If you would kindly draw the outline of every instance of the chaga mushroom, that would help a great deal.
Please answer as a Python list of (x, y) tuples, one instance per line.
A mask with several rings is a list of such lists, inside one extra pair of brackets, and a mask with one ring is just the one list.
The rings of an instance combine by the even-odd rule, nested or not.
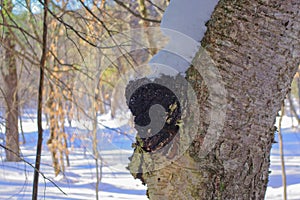
[(180, 121), (182, 112), (181, 111), (182, 107), (177, 93), (182, 90), (182, 82), (175, 77), (163, 76), (152, 81), (146, 78), (136, 80), (128, 83), (126, 90), (126, 94), (127, 104), (134, 117), (134, 121), (137, 132), (137, 139), (134, 145), (140, 147), (147, 152), (154, 152), (164, 147), (171, 142), (179, 130), (178, 121)]

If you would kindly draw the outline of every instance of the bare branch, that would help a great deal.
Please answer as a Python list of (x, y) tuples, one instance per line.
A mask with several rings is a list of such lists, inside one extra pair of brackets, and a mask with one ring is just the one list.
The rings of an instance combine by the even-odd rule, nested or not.
[(121, 1), (117, 0), (114, 0), (117, 4), (124, 8), (129, 12), (136, 17), (137, 17), (145, 21), (147, 21), (155, 23), (159, 23), (162, 21), (160, 20), (145, 18), (139, 14), (134, 12), (135, 11), (133, 11), (128, 7)]
[[(61, 192), (65, 195), (67, 196), (67, 194), (53, 181), (44, 175), (45, 174), (38, 169), (33, 166), (33, 164), (31, 164), (31, 163), (27, 161), (23, 158), (19, 156), (17, 157), (21, 158), (19, 159), (34, 169), (34, 171), (41, 175), (44, 179), (50, 182)], [(17, 155), (15, 152), (1, 144), (0, 143), (0, 147), (1, 147), (6, 150), (9, 151), (14, 154)]]

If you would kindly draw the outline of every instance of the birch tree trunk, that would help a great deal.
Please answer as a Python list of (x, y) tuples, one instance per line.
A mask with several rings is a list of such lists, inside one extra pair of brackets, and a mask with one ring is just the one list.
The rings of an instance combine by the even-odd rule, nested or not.
[[(208, 117), (211, 107), (208, 86), (205, 82), (205, 78), (196, 69), (207, 64), (199, 52), (194, 59), (193, 66), (187, 71), (187, 79), (196, 91), (201, 114), (198, 133), (188, 150), (181, 157), (164, 168), (153, 171), (133, 173), (135, 177), (140, 178), (148, 187), (148, 198), (153, 199), (264, 199), (268, 179), (270, 160), (270, 152), (274, 138), (275, 129), (274, 124), (276, 115), (280, 108), (281, 103), (288, 92), (293, 77), (299, 65), (300, 57), (300, 2), (296, 0), (279, 1), (275, 0), (246, 0), (240, 1), (220, 0), (210, 20), (207, 24), (207, 31), (202, 41), (202, 45), (207, 51), (219, 71), (227, 91), (226, 102), (226, 116), (223, 129), (211, 150), (203, 154), (201, 147), (210, 146), (210, 141), (205, 139), (209, 124), (214, 122)], [(136, 147), (129, 167), (135, 165), (142, 165), (146, 163), (145, 153), (141, 153), (140, 159), (135, 159), (137, 154), (144, 151)]]

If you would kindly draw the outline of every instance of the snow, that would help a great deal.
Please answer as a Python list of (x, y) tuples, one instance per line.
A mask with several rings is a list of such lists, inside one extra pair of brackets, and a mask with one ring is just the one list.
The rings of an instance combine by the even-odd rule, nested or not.
[(165, 35), (169, 38), (169, 42), (166, 47), (153, 56), (149, 63), (152, 68), (153, 74), (157, 75), (161, 74), (174, 75), (179, 73), (184, 74), (190, 65), (196, 53), (199, 49), (201, 41), (206, 31), (205, 23), (209, 20), (214, 9), (218, 2), (218, 0), (191, 0), (187, 1), (177, 0), (172, 0), (166, 10), (161, 23), (161, 29)]
[[(52, 169), (49, 165), (51, 162), (51, 156), (46, 154), (42, 159), (42, 172), (59, 186), (67, 195), (65, 195), (55, 187), (48, 180), (44, 181), (42, 177), (40, 177), (39, 192), (39, 199), (95, 199), (95, 171), (93, 159), (84, 157), (81, 151), (75, 151), (70, 155), (71, 163), (71, 167), (68, 168), (66, 173), (57, 177), (53, 176)], [(145, 187), (138, 180), (134, 180), (131, 176), (125, 169), (121, 171), (116, 170), (111, 166), (105, 166), (103, 169), (103, 178), (99, 187), (100, 199), (147, 199), (145, 195)], [(1, 176), (0, 187), (0, 199), (30, 199), (32, 190), (32, 180), (33, 172), (31, 168), (27, 167), (27, 169), (23, 163), (18, 164), (12, 163), (3, 163), (0, 167), (1, 171), (0, 178)], [(26, 158), (30, 160), (32, 158)]]
[[(48, 128), (44, 123), (45, 134), (42, 155), (42, 161), (41, 170), (47, 178), (54, 182), (68, 195), (66, 196), (60, 191), (50, 182), (40, 177), (39, 192), (39, 199), (95, 199), (95, 162), (92, 156), (92, 150), (89, 143), (80, 139), (80, 137), (76, 138), (70, 145), (70, 160), (71, 166), (66, 168), (66, 172), (55, 178), (51, 164), (51, 156), (45, 144), (49, 135)], [(129, 199), (133, 200), (140, 199), (146, 199), (146, 187), (142, 185), (140, 181), (133, 178), (126, 168), (129, 161), (128, 157), (132, 154), (132, 150), (130, 146), (132, 141), (122, 134), (115, 133), (113, 128), (110, 130), (99, 124), (99, 141), (100, 153), (103, 159), (104, 164), (103, 169), (103, 176), (99, 188), (100, 199)], [(9, 163), (4, 161), (5, 157), (4, 149), (0, 149), (1, 162), (0, 163), (0, 199), (31, 199), (33, 172), (32, 168), (23, 162), (17, 163)], [(300, 138), (299, 129), (291, 128), (291, 118), (286, 115), (283, 119), (283, 134), (285, 158), (287, 177), (287, 183), (288, 199), (300, 199)], [(274, 144), (271, 153), (270, 179), (265, 199), (270, 200), (282, 199), (282, 195), (281, 170), (278, 144)], [(21, 146), (22, 154), (25, 160), (34, 164), (35, 154), (35, 148), (37, 136), (36, 121), (33, 115), (29, 117), (23, 117), (23, 126), (27, 143)], [(98, 118), (98, 122), (103, 122), (107, 126), (114, 126), (125, 119), (111, 119), (109, 115), (103, 115)], [(84, 134), (79, 123), (71, 123), (79, 127), (65, 127), (70, 138), (74, 134)], [(120, 125), (117, 129), (121, 131), (130, 130), (130, 127)], [(134, 132), (128, 134), (134, 137)], [(2, 126), (0, 131), (5, 131)], [(108, 135), (114, 137), (106, 137)]]
[[(278, 188), (276, 188), (268, 187), (267, 190), (266, 199), (275, 200), (282, 200), (283, 198), (282, 194), (283, 189), (282, 187)], [(299, 200), (300, 198), (300, 184), (296, 184), (292, 185), (289, 185), (287, 188), (288, 199), (291, 200)]]
[[(163, 49), (151, 59), (150, 64), (153, 70), (153, 75), (162, 73), (173, 75), (178, 73), (184, 73), (189, 66), (200, 46), (200, 42), (206, 30), (205, 24), (209, 19), (218, 0), (172, 0), (164, 15), (160, 28), (169, 39), (169, 43)], [(42, 125), (45, 129), (42, 156), (41, 170), (45, 176), (59, 186), (67, 195), (65, 195), (49, 181), (40, 177), (39, 190), (39, 199), (95, 199), (95, 162), (92, 155), (90, 132), (91, 126), (90, 121), (72, 121), (73, 127), (66, 127), (69, 139), (74, 138), (70, 145), (70, 167), (67, 167), (65, 173), (55, 177), (53, 173), (51, 156), (46, 145), (46, 141), (49, 136), (49, 130), (44, 121)], [(133, 179), (126, 167), (129, 162), (128, 158), (132, 153), (131, 144), (134, 138), (134, 132), (128, 125), (128, 119), (111, 119), (108, 114), (98, 118), (99, 125), (98, 132), (100, 153), (103, 159), (103, 176), (99, 188), (100, 199), (106, 200), (111, 199), (124, 199), (141, 200), (146, 199), (146, 187), (138, 180)], [(0, 165), (0, 199), (31, 199), (33, 176), (33, 169), (23, 162), (17, 163), (11, 163), (5, 162), (5, 150), (0, 149), (1, 160)], [(283, 135), (288, 189), (288, 199), (300, 199), (300, 137), (299, 130), (291, 128), (291, 118), (286, 115), (283, 119)], [(271, 154), (270, 179), (267, 190), (266, 198), (271, 200), (282, 199), (281, 169), (278, 144), (274, 144)], [(37, 131), (35, 114), (26, 113), (23, 117), (23, 127), (27, 143), (21, 146), (21, 151), (24, 159), (30, 163), (34, 163), (35, 157), (35, 148), (37, 137)], [(4, 127), (0, 127), (0, 135), (4, 133)]]
[[(282, 130), (284, 151), (285, 169), (286, 172), (287, 190), (288, 199), (300, 199), (300, 137), (299, 128), (292, 127), (292, 119), (296, 125), (296, 119), (288, 116), (284, 116), (282, 123)], [(281, 171), (281, 163), (279, 151), (279, 144), (277, 143), (273, 145), (271, 152), (271, 164), (270, 169), (271, 173), (269, 177), (269, 182), (266, 194), (266, 199), (275, 200), (279, 200), (283, 199), (283, 193)], [(278, 136), (276, 133), (275, 139), (278, 143)], [(276, 124), (278, 127), (278, 117)]]
[[(68, 132), (69, 140), (72, 136), (76, 136), (74, 142), (69, 142), (70, 148), (70, 167), (67, 167), (65, 173), (55, 177), (53, 172), (51, 155), (45, 143), (49, 137), (49, 130), (44, 121), (44, 137), (41, 164), (41, 172), (63, 190), (67, 195), (65, 195), (49, 181), (40, 176), (39, 189), (39, 199), (95, 199), (95, 185), (96, 179), (95, 160), (93, 159), (91, 145), (92, 139), (83, 140), (81, 136), (90, 136), (83, 130), (88, 122), (86, 121), (80, 122), (72, 121), (73, 127), (68, 127), (66, 122), (66, 131)], [(119, 126), (124, 124), (124, 119), (117, 118), (112, 120), (109, 115), (98, 116), (99, 125), (98, 127), (99, 145), (100, 153), (103, 159), (103, 176), (99, 188), (99, 197), (104, 200), (113, 199), (146, 199), (146, 187), (142, 185), (140, 181), (134, 179), (126, 168), (129, 162), (128, 157), (132, 155), (131, 143), (133, 142), (123, 135), (115, 131), (124, 132), (131, 127)], [(16, 163), (12, 162), (5, 162), (5, 151), (0, 148), (0, 199), (31, 199), (33, 176), (33, 169), (27, 164), (23, 162)], [(33, 118), (34, 114), (30, 116), (23, 117), (23, 127), (26, 140), (26, 144), (21, 146), (21, 151), (24, 159), (30, 163), (34, 163), (37, 137), (36, 119)], [(127, 133), (133, 138), (135, 133), (128, 131)], [(5, 131), (3, 126), (0, 131)], [(101, 123), (102, 122), (106, 127), (105, 129)], [(119, 124), (118, 128), (115, 124)]]

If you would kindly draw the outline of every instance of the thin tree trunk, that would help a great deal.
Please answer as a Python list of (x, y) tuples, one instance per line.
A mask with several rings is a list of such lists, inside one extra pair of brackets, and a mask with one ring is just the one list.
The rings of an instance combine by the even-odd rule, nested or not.
[(286, 200), (287, 198), (286, 181), (285, 164), (284, 159), (283, 144), (282, 133), (281, 129), (282, 121), (284, 114), (284, 103), (282, 103), (281, 111), (281, 115), (279, 121), (278, 133), (279, 143), (280, 156), (281, 162), (282, 177), (283, 193), (283, 199)]
[(64, 138), (61, 137), (63, 133), (59, 133), (60, 135), (59, 139), (60, 147), (58, 148), (60, 155), (59, 153), (60, 157), (60, 161), (59, 165), (62, 173), (64, 174), (65, 172), (64, 156), (64, 154), (65, 151), (62, 139)]
[(67, 162), (69, 159), (68, 154), (67, 143), (67, 139), (65, 131), (64, 123), (66, 115), (65, 116), (65, 111), (63, 107), (61, 96), (60, 95), (58, 102), (59, 100), (58, 106), (59, 116), (58, 116), (60, 120), (59, 135), (59, 148), (58, 148), (60, 152), (60, 162), (61, 170), (64, 174), (65, 171), (64, 156), (65, 155)]
[(100, 114), (105, 114), (106, 112), (105, 105), (105, 101), (103, 91), (103, 84), (101, 78), (100, 78), (98, 83), (97, 86), (95, 93), (97, 102), (98, 103), (97, 108), (99, 108)]
[(23, 128), (23, 123), (21, 113), (19, 113), (20, 128), (22, 136), (22, 140), (23, 142), (22, 143), (23, 145), (26, 144), (26, 141)]
[(44, 12), (43, 27), (42, 48), (42, 54), (40, 62), (40, 74), (39, 81), (38, 102), (37, 120), (38, 132), (38, 137), (36, 155), (35, 167), (34, 176), (33, 187), (32, 200), (37, 200), (38, 194), (39, 173), (40, 167), (41, 158), (42, 146), (43, 137), (42, 118), (42, 112), (43, 98), (44, 80), (46, 60), (47, 50), (47, 36), (48, 28), (47, 30), (48, 1), (50, 0), (44, 0)]
[(290, 111), (292, 116), (296, 116), (295, 117), (298, 123), (299, 126), (300, 122), (300, 119), (298, 115), (292, 99), (291, 94), (290, 92), (288, 95), (288, 99), (290, 107)]
[(64, 147), (65, 151), (64, 151), (66, 158), (67, 166), (70, 167), (69, 154), (68, 144), (67, 135), (65, 131), (65, 127), (63, 125), (63, 137)]
[(101, 180), (101, 176), (102, 176), (99, 171), (99, 167), (102, 167), (100, 166), (99, 165), (99, 158), (98, 145), (97, 128), (97, 111), (96, 106), (97, 100), (97, 96), (95, 93), (95, 95), (92, 102), (93, 108), (92, 112), (93, 116), (93, 128), (92, 132), (93, 138), (93, 153), (95, 161), (96, 175), (96, 185), (95, 189), (96, 197), (97, 200), (99, 199), (99, 185)]
[(298, 103), (299, 107), (298, 110), (299, 108), (298, 112), (300, 113), (300, 72), (298, 68), (297, 84), (298, 98)]
[[(293, 129), (295, 127), (294, 122), (294, 113), (290, 108), (290, 114), (292, 126)], [(289, 99), (289, 96), (288, 97)], [(290, 107), (291, 109), (291, 106)]]
[[(220, 0), (210, 20), (207, 24), (208, 29), (202, 41), (211, 59), (204, 57), (201, 51), (195, 57), (193, 63), (194, 67), (190, 68), (187, 73), (187, 79), (197, 93), (200, 116), (198, 133), (186, 152), (178, 159), (173, 161), (165, 167), (146, 171), (143, 166), (155, 166), (156, 159), (137, 146), (129, 166), (140, 166), (140, 173), (133, 172), (134, 176), (140, 178), (148, 187), (149, 199), (264, 199), (268, 181), (268, 173), (270, 162), (270, 152), (274, 138), (274, 122), (282, 102), (288, 91), (293, 77), (300, 63), (300, 41), (296, 39), (300, 37), (299, 14), (300, 4), (299, 0), (281, 1), (262, 1), (256, 0), (244, 1)], [(215, 102), (211, 100), (212, 96), (219, 99), (218, 90), (213, 93), (208, 89), (216, 84), (210, 83), (205, 70), (209, 70), (214, 63), (219, 72), (222, 80), (217, 84), (223, 84), (227, 92), (226, 101), (226, 113), (211, 112)], [(220, 122), (222, 114), (226, 114), (224, 121)], [(217, 124), (212, 129), (208, 127)], [(190, 112), (198, 112), (194, 110)], [(187, 132), (183, 134), (191, 134)], [(210, 136), (209, 140), (206, 136)]]

